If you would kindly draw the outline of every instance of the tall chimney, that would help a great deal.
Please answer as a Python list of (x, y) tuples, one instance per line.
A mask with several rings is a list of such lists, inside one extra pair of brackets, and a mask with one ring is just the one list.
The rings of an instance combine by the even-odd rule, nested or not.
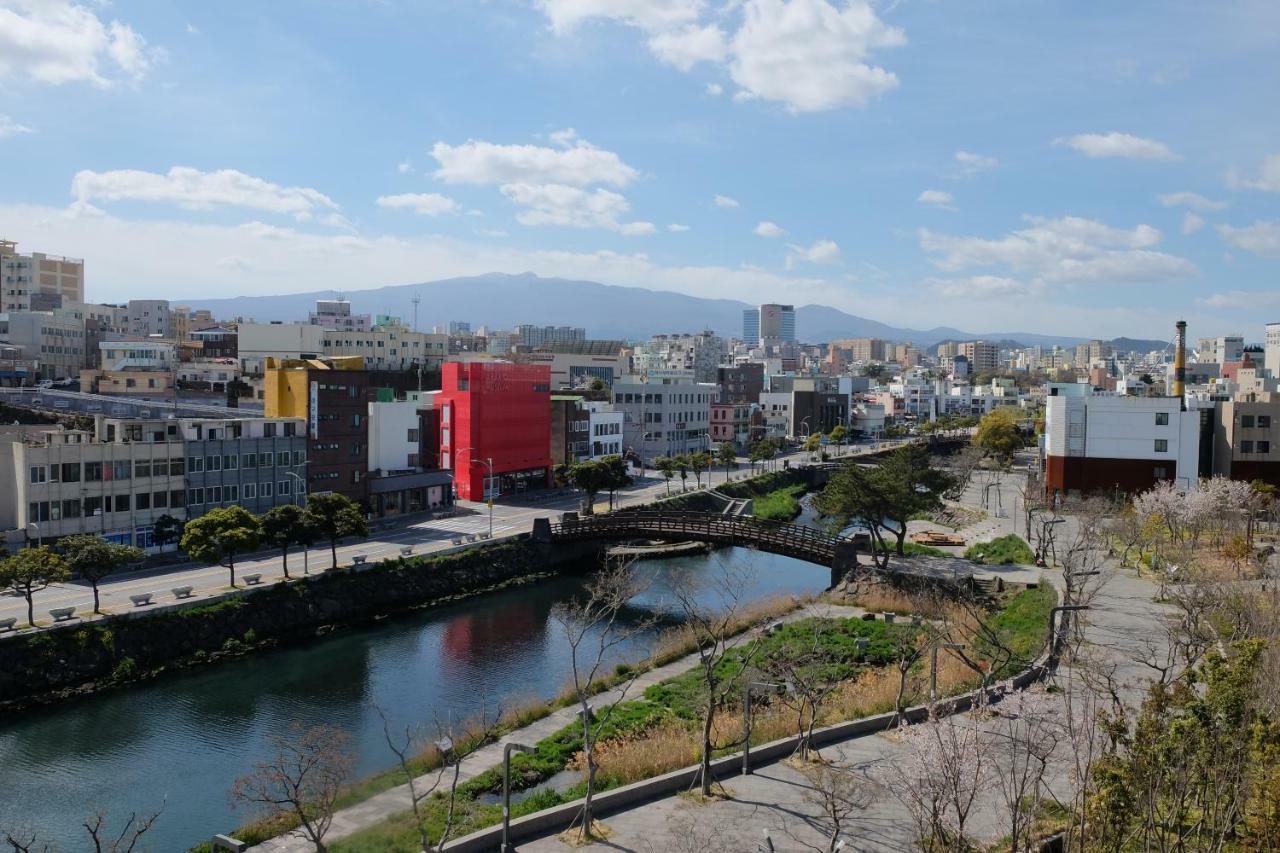
[(1174, 366), (1173, 396), (1177, 397), (1180, 401), (1184, 400), (1185, 394), (1186, 364), (1186, 332), (1187, 322), (1179, 319), (1176, 323), (1176, 344)]

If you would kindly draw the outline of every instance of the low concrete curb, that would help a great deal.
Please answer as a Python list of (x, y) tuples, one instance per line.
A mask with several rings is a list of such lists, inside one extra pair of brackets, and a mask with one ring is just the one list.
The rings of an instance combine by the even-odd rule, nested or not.
[[(603, 815), (692, 788), (700, 768), (695, 765), (597, 794), (593, 801), (597, 815)], [(571, 802), (513, 820), (510, 824), (510, 840), (515, 842), (543, 836), (568, 827), (579, 814), (583, 800)], [(813, 732), (813, 743), (819, 747), (889, 730), (898, 723), (897, 713), (891, 712), (818, 729)], [(1050, 671), (1049, 660), (1045, 656), (1023, 672), (987, 688), (988, 701), (997, 701), (1009, 692), (1023, 689), (1041, 679)], [(450, 853), (474, 853), (498, 849), (501, 844), (501, 825), (497, 824), (452, 841), (443, 848)], [(751, 748), (751, 767), (773, 763), (793, 754), (798, 747), (799, 737), (792, 736)], [(981, 689), (941, 700), (939, 704), (946, 715), (966, 712), (974, 706), (981, 693)], [(741, 774), (742, 756), (740, 752), (712, 761), (712, 773), (718, 779)], [(903, 711), (903, 722), (914, 724), (929, 719), (928, 705), (918, 705)]]

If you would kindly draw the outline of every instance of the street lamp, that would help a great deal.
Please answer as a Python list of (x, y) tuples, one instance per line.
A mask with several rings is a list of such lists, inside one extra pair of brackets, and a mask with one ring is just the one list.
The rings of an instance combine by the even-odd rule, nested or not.
[(534, 747), (512, 742), (504, 744), (503, 755), (503, 795), (502, 818), (501, 853), (509, 853), (514, 849), (510, 843), (509, 831), (510, 813), (510, 771), (511, 755), (513, 751), (528, 754), (536, 752)]
[[(482, 464), (486, 465), (488, 472), (485, 489), (485, 495), (489, 510), (489, 537), (491, 540), (493, 533), (493, 516), (494, 502), (493, 493), (494, 487), (493, 483), (494, 477), (492, 458), (478, 459), (470, 456), (470, 464)], [(474, 448), (460, 448), (455, 452), (455, 456), (459, 456), (465, 451), (469, 453)]]
[(757, 688), (779, 691), (786, 689), (786, 685), (780, 683), (748, 681), (744, 689), (743, 709), (744, 717), (744, 742), (742, 762), (742, 775), (750, 775), (750, 742), (752, 721), (751, 710), (751, 698), (753, 690)]
[(937, 668), (938, 652), (940, 648), (955, 651), (961, 651), (965, 648), (965, 644), (951, 643), (943, 643), (935, 642), (932, 647), (931, 658), (930, 694), (930, 703), (933, 704), (937, 698)]

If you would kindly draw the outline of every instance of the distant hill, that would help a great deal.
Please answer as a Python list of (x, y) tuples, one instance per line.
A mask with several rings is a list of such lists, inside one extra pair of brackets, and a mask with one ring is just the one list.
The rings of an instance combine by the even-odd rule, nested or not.
[(1145, 353), (1158, 350), (1164, 350), (1172, 347), (1172, 340), (1136, 339), (1121, 337), (1108, 341), (1116, 352), (1136, 352)]
[[(459, 319), (478, 326), (508, 329), (521, 324), (582, 326), (592, 338), (639, 340), (658, 333), (711, 329), (725, 336), (741, 335), (742, 311), (751, 305), (736, 300), (699, 298), (678, 293), (537, 276), (531, 273), (512, 275), (492, 273), (480, 276), (342, 292), (356, 313), (396, 315), (411, 324), (414, 313), (413, 297), (420, 297), (418, 319), (421, 330)], [(808, 305), (797, 308), (797, 329), (802, 340), (815, 343), (842, 338), (876, 337), (928, 346), (947, 339), (1013, 340), (1023, 345), (1072, 345), (1082, 339), (1017, 332), (967, 332), (945, 326), (926, 330), (897, 327), (821, 305)], [(242, 317), (263, 322), (305, 319), (317, 299), (334, 298), (331, 290), (294, 294), (191, 300), (192, 307), (210, 309), (218, 319)]]

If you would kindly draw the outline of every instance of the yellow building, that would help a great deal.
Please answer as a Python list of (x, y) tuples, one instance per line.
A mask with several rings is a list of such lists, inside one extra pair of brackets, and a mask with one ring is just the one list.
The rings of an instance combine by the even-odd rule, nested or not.
[(264, 416), (271, 417), (309, 418), (310, 407), (309, 371), (316, 370), (353, 371), (364, 370), (364, 358), (357, 356), (307, 359), (281, 359), (267, 356), (264, 372), (263, 384), (264, 396)]

